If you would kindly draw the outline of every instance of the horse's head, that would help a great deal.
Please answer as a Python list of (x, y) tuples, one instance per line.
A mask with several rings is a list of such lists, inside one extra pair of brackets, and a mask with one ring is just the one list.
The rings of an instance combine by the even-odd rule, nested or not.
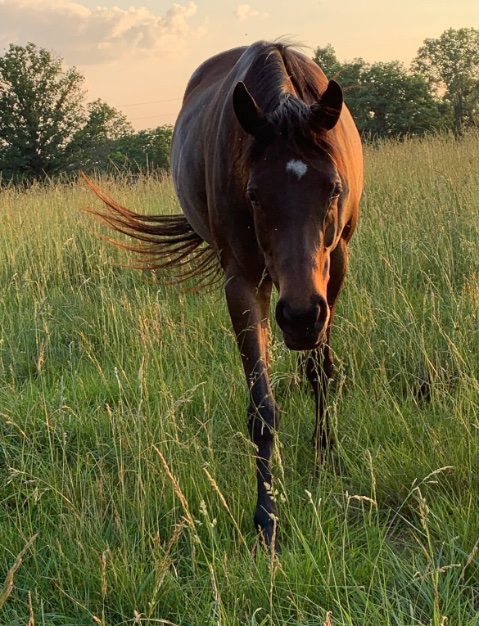
[(348, 192), (346, 182), (338, 168), (338, 155), (334, 152), (335, 141), (328, 141), (329, 131), (333, 129), (340, 116), (343, 100), (341, 88), (332, 80), (318, 103), (309, 106), (290, 95), (285, 96), (284, 104), (271, 114), (264, 114), (242, 82), (236, 86), (233, 100), (236, 116), (243, 129), (254, 138), (245, 193), (252, 210), (257, 240), (264, 257), (266, 269), (280, 292), (276, 310), (276, 318), (288, 347), (295, 350), (314, 349), (321, 342), (329, 322), (330, 308), (328, 285), (331, 277), (331, 256), (339, 243), (348, 219), (342, 210)]

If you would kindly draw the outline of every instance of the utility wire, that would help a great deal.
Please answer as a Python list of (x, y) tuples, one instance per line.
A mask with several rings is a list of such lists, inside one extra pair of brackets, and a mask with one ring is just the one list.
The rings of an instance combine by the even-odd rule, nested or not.
[(127, 118), (131, 121), (134, 121), (139, 120), (156, 118), (165, 117), (173, 117), (178, 115), (178, 112), (174, 113), (168, 113), (160, 114), (149, 116), (145, 116), (134, 118)]
[(174, 98), (172, 99), (157, 100), (153, 101), (141, 102), (116, 105), (119, 107), (137, 106), (141, 105), (152, 104), (169, 102), (178, 101), (182, 99), (180, 98)]

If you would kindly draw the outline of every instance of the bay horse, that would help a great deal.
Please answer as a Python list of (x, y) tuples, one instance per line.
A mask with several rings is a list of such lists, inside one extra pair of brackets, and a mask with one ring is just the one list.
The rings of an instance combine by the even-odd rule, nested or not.
[(274, 433), (279, 427), (280, 412), (271, 387), (268, 363), (268, 323), (272, 285), (279, 290), (275, 317), (289, 350), (306, 351), (305, 372), (314, 392), (316, 416), (314, 435), (317, 463), (321, 463), (332, 439), (328, 428), (326, 394), (334, 366), (329, 341), (335, 306), (345, 277), (348, 261), (347, 245), (356, 227), (363, 175), (361, 140), (337, 82), (327, 78), (314, 62), (286, 43), (261, 41), (249, 46), (232, 49), (208, 59), (194, 72), (188, 84), (172, 138), (171, 155), (172, 178), (183, 214), (146, 216), (124, 208), (88, 182), (109, 209), (104, 212), (94, 211), (110, 226), (141, 241), (139, 246), (123, 246), (143, 254), (141, 266), (152, 269), (178, 268), (181, 278), (206, 278), (218, 268), (223, 270), (226, 300), (241, 357), (249, 392), (248, 429), (256, 448), (257, 501), (253, 522), (270, 548), (276, 547), (277, 508), (272, 489), (271, 459)]

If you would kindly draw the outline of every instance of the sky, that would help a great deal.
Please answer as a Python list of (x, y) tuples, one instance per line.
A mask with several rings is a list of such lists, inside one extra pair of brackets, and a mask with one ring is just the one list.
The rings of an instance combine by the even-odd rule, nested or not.
[(439, 37), (447, 28), (479, 27), (479, 0), (320, 0), (222, 0), (141, 0), (137, 2), (130, 0), (0, 0), (0, 55), (4, 54), (11, 43), (21, 45), (31, 42), (45, 48), (64, 60), (65, 67), (74, 66), (84, 75), (88, 101), (101, 99), (124, 113), (136, 130), (174, 123), (188, 79), (202, 61), (223, 50), (250, 44), (260, 39), (286, 38), (300, 44), (304, 53), (312, 57), (316, 47), (332, 44), (341, 63), (359, 57), (368, 62), (399, 60), (408, 66), (425, 39)]

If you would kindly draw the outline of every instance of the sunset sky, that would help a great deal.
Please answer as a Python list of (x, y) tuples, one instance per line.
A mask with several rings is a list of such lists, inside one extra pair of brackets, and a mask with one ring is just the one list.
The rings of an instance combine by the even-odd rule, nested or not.
[(479, 0), (471, 0), (251, 0), (247, 2), (227, 0), (146, 0), (138, 2), (127, 0), (0, 0), (0, 55), (6, 51), (10, 43), (23, 45), (30, 41), (51, 51), (64, 60), (66, 66), (76, 66), (86, 78), (87, 100), (101, 98), (124, 113), (136, 129), (154, 127), (175, 121), (187, 80), (196, 67), (205, 59), (221, 50), (252, 43), (257, 40), (285, 37), (301, 44), (305, 53), (311, 56), (315, 47), (332, 44), (341, 62), (362, 56), (367, 62), (399, 60), (408, 65), (425, 39), (437, 37), (448, 28), (479, 27)]

